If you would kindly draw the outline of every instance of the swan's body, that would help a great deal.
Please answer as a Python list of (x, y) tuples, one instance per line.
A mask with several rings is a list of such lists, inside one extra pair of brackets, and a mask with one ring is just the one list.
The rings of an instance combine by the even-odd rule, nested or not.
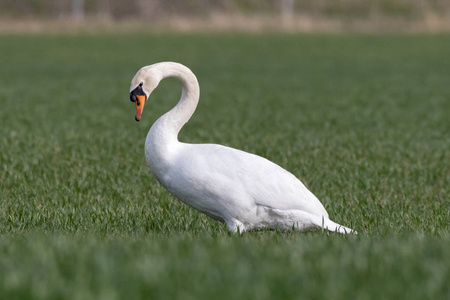
[(329, 220), (327, 212), (319, 200), (293, 175), (279, 166), (262, 157), (220, 145), (212, 144), (187, 144), (178, 141), (178, 133), (195, 111), (199, 98), (199, 86), (195, 76), (187, 67), (176, 63), (164, 62), (142, 68), (133, 78), (130, 90), (132, 101), (136, 101), (136, 120), (140, 120), (144, 104), (150, 94), (163, 78), (172, 77), (179, 79), (182, 85), (182, 95), (178, 105), (157, 120), (148, 133), (145, 145), (145, 154), (147, 163), (151, 171), (160, 183), (172, 194), (183, 202), (213, 218), (226, 223), (232, 232), (268, 228), (286, 230), (306, 230), (322, 228), (347, 234), (354, 231)]

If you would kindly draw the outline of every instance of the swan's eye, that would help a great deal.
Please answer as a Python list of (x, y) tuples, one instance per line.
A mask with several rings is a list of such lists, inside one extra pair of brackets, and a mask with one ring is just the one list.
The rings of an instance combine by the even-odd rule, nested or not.
[(141, 88), (143, 86), (143, 82), (142, 81), (139, 85)]
[(136, 100), (136, 96), (134, 94), (130, 94), (130, 98), (131, 102), (135, 102)]

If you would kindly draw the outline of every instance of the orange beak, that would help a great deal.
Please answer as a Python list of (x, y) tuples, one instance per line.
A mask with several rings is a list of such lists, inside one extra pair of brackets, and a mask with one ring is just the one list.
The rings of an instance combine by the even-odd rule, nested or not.
[(136, 111), (135, 120), (139, 122), (140, 121), (143, 110), (145, 103), (145, 96), (143, 95), (136, 95), (136, 99), (135, 103)]

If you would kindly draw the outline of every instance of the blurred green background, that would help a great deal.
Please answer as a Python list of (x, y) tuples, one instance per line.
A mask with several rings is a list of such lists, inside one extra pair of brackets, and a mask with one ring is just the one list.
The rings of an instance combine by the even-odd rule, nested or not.
[[(448, 299), (450, 271), (450, 124), (448, 116), (450, 109), (450, 36), (447, 32), (447, 2), (443, 1), (188, 1), (0, 1), (0, 299), (200, 299), (204, 298), (313, 299)], [(210, 219), (176, 200), (155, 181), (144, 162), (144, 141), (152, 122), (175, 105), (180, 96), (180, 85), (173, 79), (164, 80), (149, 98), (141, 123), (134, 122), (134, 106), (129, 100), (129, 82), (140, 67), (161, 61), (176, 61), (187, 65), (198, 77), (202, 94), (196, 113), (179, 134), (182, 142), (223, 144), (263, 156), (292, 172), (321, 200), (334, 221), (358, 230), (358, 236), (344, 236), (321, 231), (305, 233), (271, 231), (247, 232), (242, 235), (229, 234), (225, 225)]]

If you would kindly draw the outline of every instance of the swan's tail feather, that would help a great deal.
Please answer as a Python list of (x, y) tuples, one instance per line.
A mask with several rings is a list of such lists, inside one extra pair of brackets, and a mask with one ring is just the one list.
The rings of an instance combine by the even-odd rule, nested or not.
[(322, 221), (320, 225), (320, 227), (327, 230), (331, 232), (336, 232), (344, 234), (348, 234), (352, 233), (353, 234), (357, 234), (357, 232), (347, 227), (341, 225), (330, 220), (330, 219), (323, 217), (322, 216)]

